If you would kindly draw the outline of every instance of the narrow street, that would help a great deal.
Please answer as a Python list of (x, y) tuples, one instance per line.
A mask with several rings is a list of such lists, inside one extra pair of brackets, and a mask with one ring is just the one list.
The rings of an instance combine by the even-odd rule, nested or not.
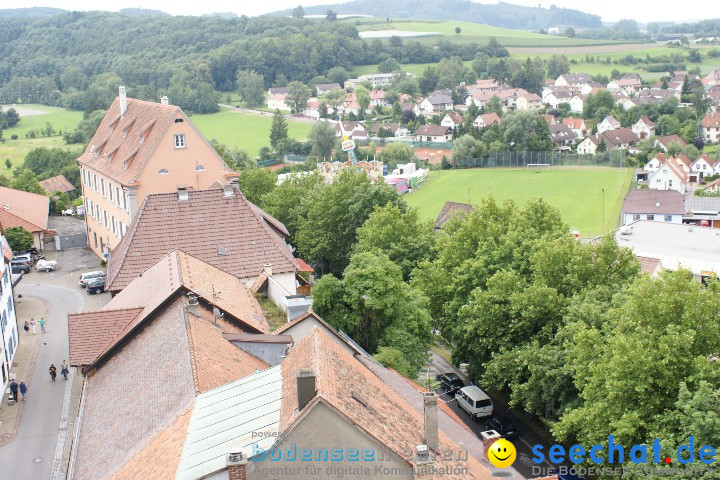
[[(49, 479), (52, 470), (62, 410), (65, 396), (70, 386), (59, 373), (59, 365), (68, 358), (68, 344), (67, 313), (81, 311), (84, 303), (80, 291), (74, 291), (67, 287), (33, 283), (33, 275), (41, 275), (41, 273), (32, 273), (17, 286), (17, 294), (39, 298), (48, 303), (50, 314), (47, 320), (47, 331), (39, 350), (36, 369), (29, 389), (20, 429), (14, 441), (0, 449), (0, 465), (2, 465), (2, 477), (15, 480), (28, 480)], [(56, 381), (52, 383), (48, 370), (52, 362), (58, 367), (58, 376)]]

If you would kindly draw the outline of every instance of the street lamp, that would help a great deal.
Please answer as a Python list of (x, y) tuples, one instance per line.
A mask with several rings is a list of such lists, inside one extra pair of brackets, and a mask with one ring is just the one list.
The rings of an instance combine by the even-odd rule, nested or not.
[(605, 212), (604, 205), (605, 204), (604, 199), (604, 188), (601, 189), (602, 193), (602, 226), (601, 233), (605, 234), (604, 233)]

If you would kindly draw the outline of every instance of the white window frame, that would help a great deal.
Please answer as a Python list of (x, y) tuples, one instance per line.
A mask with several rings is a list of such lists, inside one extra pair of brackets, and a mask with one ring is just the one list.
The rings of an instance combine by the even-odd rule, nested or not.
[(179, 149), (186, 148), (186, 138), (185, 134), (175, 134), (174, 137), (174, 147), (175, 149)]

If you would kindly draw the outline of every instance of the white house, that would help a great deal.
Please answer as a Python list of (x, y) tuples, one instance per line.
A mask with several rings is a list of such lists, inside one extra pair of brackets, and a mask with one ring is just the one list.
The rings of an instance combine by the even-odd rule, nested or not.
[(480, 115), (474, 120), (473, 125), (478, 128), (483, 128), (492, 125), (501, 123), (501, 118), (494, 112), (489, 113)]
[(440, 125), (454, 129), (460, 125), (464, 122), (462, 115), (456, 112), (447, 113), (441, 122)]
[(632, 125), (631, 129), (640, 139), (644, 139), (649, 137), (655, 134), (655, 124), (647, 116), (643, 116), (633, 125)]
[(399, 123), (375, 123), (370, 129), (370, 135), (374, 137), (378, 137), (381, 129), (388, 130), (395, 138), (409, 136), (411, 131)]
[(564, 87), (549, 87), (543, 90), (542, 102), (549, 105), (555, 109), (562, 103), (570, 103), (570, 102), (574, 95), (568, 88)]
[(621, 124), (613, 115), (607, 115), (604, 120), (597, 125), (597, 130), (598, 134), (602, 134), (603, 132), (611, 130), (615, 130), (621, 128)]
[(515, 101), (515, 106), (517, 110), (536, 110), (541, 109), (543, 105), (542, 100), (540, 96), (534, 93), (527, 93), (518, 95)]
[(647, 172), (656, 172), (660, 166), (666, 162), (667, 158), (662, 152), (658, 152), (654, 157), (643, 166), (643, 170)]
[(453, 109), (453, 102), (451, 96), (444, 93), (435, 92), (420, 101), (419, 104), (420, 109), (424, 115), (433, 115), (431, 114), (442, 112)]
[(712, 113), (705, 115), (702, 120), (703, 138), (706, 143), (714, 143), (720, 141), (720, 113)]
[(452, 129), (444, 126), (422, 125), (416, 131), (416, 141), (435, 142), (447, 142), (453, 140)]
[(682, 223), (682, 219), (685, 212), (685, 204), (683, 195), (674, 190), (662, 190), (636, 189), (629, 192), (625, 197), (622, 210), (623, 225), (642, 220), (658, 221), (672, 223)]
[(694, 183), (700, 181), (706, 176), (712, 175), (714, 174), (713, 163), (708, 154), (705, 153), (692, 163), (690, 177), (690, 181)]
[(567, 86), (574, 87), (579, 89), (582, 85), (592, 83), (593, 79), (588, 74), (584, 73), (569, 73), (561, 75), (555, 80), (554, 85), (556, 86), (569, 87)]
[(320, 118), (320, 108), (321, 104), (316, 98), (312, 98), (308, 100), (305, 108), (302, 113), (303, 116), (311, 118), (317, 120)]
[(584, 106), (584, 101), (588, 96), (581, 94), (579, 94), (572, 97), (569, 103), (570, 107), (570, 112), (578, 114), (583, 112)]
[(351, 121), (342, 121), (342, 130), (341, 127), (340, 122), (335, 123), (334, 127), (336, 132), (336, 136), (340, 137), (343, 133), (350, 138), (357, 139), (368, 138), (368, 134), (363, 124), (359, 122)]
[[(12, 368), (14, 358), (16, 354), (19, 341), (19, 336), (13, 292), (13, 276), (11, 270), (10, 262), (12, 258), (12, 252), (5, 237), (0, 232), (0, 247), (2, 251), (2, 257), (0, 259), (0, 361), (2, 392), (3, 396), (13, 375)], [(17, 379), (18, 383), (22, 379)]]
[(369, 92), (371, 101), (370, 104), (370, 108), (381, 107), (383, 108), (391, 106), (390, 105), (385, 98), (386, 96), (386, 92), (382, 90), (374, 90)]
[(583, 138), (588, 134), (588, 129), (583, 118), (563, 118), (562, 123), (569, 127), (574, 133), (576, 138)]
[(272, 110), (291, 111), (291, 109), (286, 103), (287, 93), (278, 93), (267, 96), (267, 103), (268, 109)]
[(688, 174), (673, 161), (668, 158), (656, 171), (649, 175), (648, 182), (649, 188), (655, 190), (674, 190), (685, 195), (686, 185), (689, 179)]

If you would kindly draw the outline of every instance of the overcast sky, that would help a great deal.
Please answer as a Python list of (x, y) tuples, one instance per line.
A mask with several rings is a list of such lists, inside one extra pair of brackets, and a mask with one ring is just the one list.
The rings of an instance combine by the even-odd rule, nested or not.
[[(159, 10), (178, 15), (197, 15), (208, 13), (231, 11), (239, 15), (257, 15), (273, 11), (294, 7), (299, 3), (305, 6), (338, 3), (338, 0), (270, 0), (260, 1), (242, 0), (234, 2), (223, 0), (205, 0), (201, 2), (179, 2), (175, 0), (145, 0), (141, 3), (137, 0), (114, 0), (110, 2), (102, 2), (103, 6), (98, 6), (97, 0), (0, 0), (0, 8), (16, 8), (38, 6), (51, 6), (71, 10), (116, 10), (129, 7), (140, 7)], [(557, 0), (550, 1), (523, 0), (505, 0), (509, 3), (534, 6), (539, 4), (546, 8), (555, 3), (558, 7), (573, 8), (601, 16), (604, 21), (615, 21), (625, 18), (634, 19), (641, 23), (666, 20), (683, 21), (720, 17), (720, 3), (716, 0), (685, 0), (681, 2), (670, 2), (619, 0), (587, 1)], [(482, 3), (497, 3), (492, 1), (483, 1)]]

